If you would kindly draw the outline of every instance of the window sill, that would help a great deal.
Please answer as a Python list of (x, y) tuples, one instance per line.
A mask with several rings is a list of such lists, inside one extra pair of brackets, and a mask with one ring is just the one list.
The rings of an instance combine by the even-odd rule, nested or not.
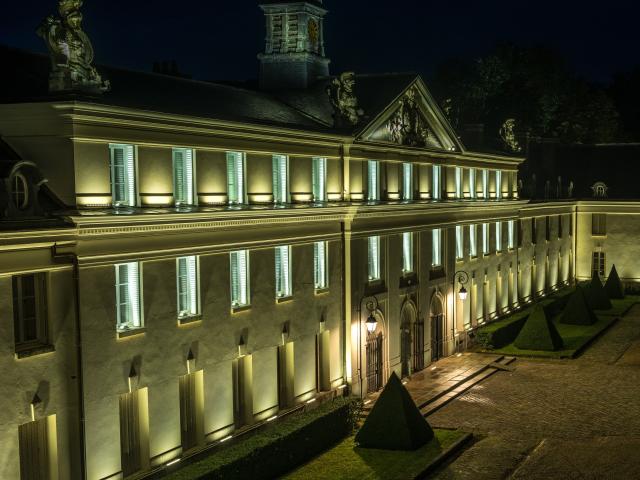
[(188, 325), (200, 322), (202, 321), (202, 314), (196, 314), (198, 315), (193, 315), (191, 316), (178, 318), (178, 325), (182, 326), (184, 325)]
[(250, 310), (251, 309), (251, 305), (249, 304), (245, 305), (233, 306), (231, 308), (231, 312), (232, 314), (239, 313)]
[(433, 280), (442, 278), (446, 277), (444, 267), (440, 266), (433, 266), (430, 271), (429, 274), (429, 280)]
[(49, 353), (55, 352), (55, 347), (52, 345), (36, 345), (38, 346), (33, 346), (16, 351), (15, 354), (16, 359), (22, 359), (32, 357)]
[(278, 304), (285, 303), (293, 301), (293, 295), (288, 295), (290, 296), (282, 297), (277, 297), (276, 299), (276, 303)]
[(607, 236), (607, 234), (593, 233), (592, 233), (591, 237), (606, 238)]
[(315, 289), (315, 295), (322, 295), (327, 294), (330, 292), (330, 288), (328, 287), (323, 287), (325, 288)]
[(138, 328), (120, 331), (117, 332), (118, 339), (122, 339), (139, 335), (146, 333), (146, 328), (144, 327), (140, 327), (142, 328)]

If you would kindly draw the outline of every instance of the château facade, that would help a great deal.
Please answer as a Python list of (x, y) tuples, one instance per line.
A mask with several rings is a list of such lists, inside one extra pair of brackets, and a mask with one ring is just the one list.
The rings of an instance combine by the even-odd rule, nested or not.
[(261, 91), (102, 66), (99, 78), (69, 91), (56, 90), (65, 72), (57, 73), (52, 84), (48, 57), (0, 46), (3, 64), (16, 66), (2, 82), (0, 102), (0, 319), (0, 364), (5, 372), (0, 416), (1, 478), (92, 479), (140, 478), (176, 460), (215, 445), (301, 405), (346, 392), (363, 396), (381, 388), (391, 371), (405, 377), (465, 348), (474, 329), (574, 280), (592, 275), (581, 240), (591, 213), (572, 201), (530, 203), (518, 196), (518, 168), (524, 158), (505, 154), (467, 151), (419, 76), (398, 74), (329, 76), (324, 47), (322, 1), (263, 2), (268, 25), (266, 50), (261, 55)]

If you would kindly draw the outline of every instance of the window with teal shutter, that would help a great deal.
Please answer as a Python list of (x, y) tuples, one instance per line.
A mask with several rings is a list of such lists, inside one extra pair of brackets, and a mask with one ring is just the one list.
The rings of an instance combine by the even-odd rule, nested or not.
[(406, 201), (412, 201), (414, 196), (413, 177), (413, 164), (409, 163), (403, 163), (403, 172), (402, 195), (402, 199)]
[(110, 154), (110, 169), (112, 202), (114, 207), (131, 206), (136, 206), (137, 202), (136, 192), (135, 165), (135, 151), (133, 145), (109, 144)]
[(471, 224), (473, 225), (469, 225), (470, 247), (470, 257), (474, 258), (477, 257), (477, 225), (475, 224)]
[(291, 250), (291, 246), (279, 246), (275, 248), (275, 262), (276, 298), (286, 298), (292, 296), (291, 266), (290, 262)]
[(176, 148), (173, 151), (174, 190), (174, 199), (176, 206), (183, 205), (195, 205), (194, 182), (194, 163), (193, 161), (194, 153), (192, 149)]
[(250, 302), (249, 279), (249, 252), (246, 250), (235, 251), (230, 253), (231, 296), (231, 302), (232, 308), (236, 308), (248, 306)]
[(432, 198), (437, 200), (441, 199), (441, 193), (442, 189), (441, 182), (441, 165), (434, 165), (432, 172), (433, 172), (432, 179)]
[(379, 161), (367, 161), (367, 201), (379, 201)]
[(489, 239), (489, 224), (487, 223), (483, 223), (482, 226), (483, 249), (483, 254), (486, 255), (488, 254), (490, 250)]
[(496, 198), (501, 200), (502, 196), (502, 171), (498, 170), (496, 172)]
[(402, 273), (405, 274), (412, 273), (414, 270), (414, 240), (413, 233), (409, 232), (404, 232), (402, 235), (402, 246), (403, 264)]
[(226, 152), (227, 168), (227, 187), (228, 203), (232, 205), (242, 204), (246, 203), (245, 182), (245, 154), (241, 152)]
[(496, 222), (495, 227), (496, 225), (496, 252), (501, 252), (502, 250), (502, 223), (500, 222)]
[(469, 171), (469, 186), (470, 198), (474, 199), (477, 197), (476, 176), (476, 169), (474, 168), (470, 168)]
[(442, 231), (440, 228), (432, 230), (432, 267), (438, 267), (442, 265)]
[(328, 251), (327, 242), (314, 242), (314, 282), (316, 290), (326, 289), (328, 286)]
[(196, 256), (189, 256), (187, 257), (181, 257), (177, 259), (177, 286), (178, 308), (178, 317), (181, 319), (199, 315), (199, 296), (198, 273), (198, 260)]
[(489, 198), (489, 172), (487, 169), (483, 169), (482, 172), (482, 192), (484, 200)]
[(463, 198), (462, 189), (462, 168), (460, 167), (455, 167), (455, 198), (459, 199)]
[(279, 204), (283, 204), (288, 203), (288, 157), (284, 155), (273, 155), (272, 162), (273, 193), (274, 199), (274, 203)]
[(314, 157), (312, 160), (312, 180), (313, 198), (314, 202), (323, 202), (327, 201), (326, 175), (327, 175), (327, 158)]
[(508, 223), (508, 249), (510, 250), (514, 248), (515, 244), (515, 229), (514, 220), (509, 220)]
[(138, 261), (129, 263), (115, 265), (116, 281), (116, 289), (117, 331), (123, 331), (139, 328), (143, 327), (142, 320), (140, 294), (140, 270)]
[(463, 231), (463, 227), (461, 225), (457, 225), (456, 228), (456, 259), (462, 259), (464, 255), (463, 243), (464, 241)]
[(381, 276), (380, 267), (380, 236), (373, 236), (368, 238), (368, 281), (375, 281), (380, 280)]

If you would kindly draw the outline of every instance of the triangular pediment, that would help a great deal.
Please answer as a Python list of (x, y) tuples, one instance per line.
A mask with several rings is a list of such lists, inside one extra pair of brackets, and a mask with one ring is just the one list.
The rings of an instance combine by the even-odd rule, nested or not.
[(442, 111), (428, 90), (421, 78), (419, 76), (374, 119), (364, 128), (359, 136), (359, 140), (378, 143), (386, 143), (410, 147), (441, 151), (460, 151), (464, 148)]

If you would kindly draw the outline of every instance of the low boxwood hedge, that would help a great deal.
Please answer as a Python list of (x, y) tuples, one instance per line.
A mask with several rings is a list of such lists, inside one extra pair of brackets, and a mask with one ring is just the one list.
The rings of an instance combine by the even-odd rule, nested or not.
[(333, 446), (352, 433), (356, 421), (360, 402), (354, 399), (339, 398), (326, 403), (307, 413), (295, 414), (279, 423), (268, 426), (263, 430), (211, 454), (206, 458), (183, 468), (165, 477), (172, 480), (221, 479), (230, 480), (241, 479), (264, 480), (279, 477)]

